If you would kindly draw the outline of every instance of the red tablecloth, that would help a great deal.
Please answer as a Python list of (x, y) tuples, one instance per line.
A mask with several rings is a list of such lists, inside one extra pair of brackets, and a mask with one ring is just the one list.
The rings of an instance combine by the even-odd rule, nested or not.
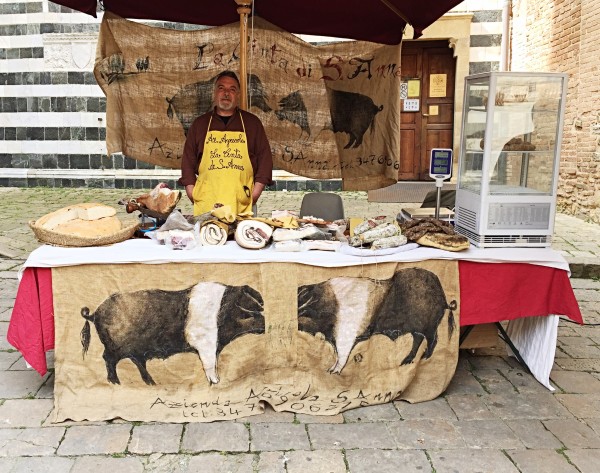
[[(466, 261), (459, 261), (460, 293), (460, 326), (497, 322), (532, 316), (563, 315), (579, 323), (584, 323), (566, 271), (550, 267), (521, 263), (478, 263)], [(54, 348), (54, 322), (51, 268), (26, 268), (20, 282), (7, 335), (8, 342), (20, 351), (28, 363), (43, 376), (47, 371), (45, 352)]]
[(31, 366), (43, 376), (47, 371), (45, 352), (54, 349), (54, 317), (51, 268), (26, 268), (19, 285), (7, 334), (7, 341), (20, 351)]
[(478, 263), (460, 260), (459, 268), (461, 304), (460, 321), (461, 326), (494, 322), (532, 316), (563, 315), (579, 323), (583, 323), (583, 319), (566, 271), (544, 266), (522, 263)]

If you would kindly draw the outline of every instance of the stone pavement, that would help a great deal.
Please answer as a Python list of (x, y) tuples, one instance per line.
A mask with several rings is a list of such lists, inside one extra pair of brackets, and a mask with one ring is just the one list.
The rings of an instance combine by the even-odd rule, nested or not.
[[(167, 424), (116, 421), (51, 424), (48, 417), (52, 409), (53, 370), (43, 378), (26, 367), (21, 355), (6, 342), (6, 332), (16, 294), (18, 268), (38, 244), (27, 226), (27, 221), (74, 202), (97, 201), (115, 205), (119, 198), (139, 195), (141, 190), (0, 188), (0, 472), (146, 472), (378, 472), (532, 472), (588, 473), (600, 471), (600, 329), (593, 325), (579, 326), (561, 320), (557, 352), (551, 379), (557, 389), (553, 394), (540, 385), (507, 355), (500, 343), (493, 349), (461, 352), (457, 372), (446, 392), (434, 401), (412, 405), (402, 402), (351, 410), (331, 418), (268, 411), (264, 414), (235, 421), (213, 423)], [(600, 227), (563, 214), (557, 215), (554, 247), (565, 255), (573, 270), (572, 284), (588, 325), (600, 323)], [(394, 215), (407, 204), (368, 203), (365, 193), (342, 193), (348, 216)], [(299, 210), (301, 192), (268, 192), (262, 197), (259, 213), (267, 216), (272, 208)], [(192, 212), (188, 203), (183, 204), (183, 212)]]

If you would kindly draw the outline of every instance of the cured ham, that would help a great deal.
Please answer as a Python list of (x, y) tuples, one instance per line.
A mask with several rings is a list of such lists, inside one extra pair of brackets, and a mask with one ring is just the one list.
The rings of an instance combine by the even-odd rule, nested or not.
[(151, 191), (127, 202), (127, 211), (130, 213), (136, 210), (140, 210), (140, 207), (165, 215), (171, 213), (175, 208), (181, 197), (181, 191), (170, 189), (166, 183), (160, 183)]

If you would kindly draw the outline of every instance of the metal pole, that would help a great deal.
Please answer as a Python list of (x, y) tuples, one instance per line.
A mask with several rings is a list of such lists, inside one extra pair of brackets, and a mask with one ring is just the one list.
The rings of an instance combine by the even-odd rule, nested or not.
[(499, 71), (507, 71), (509, 63), (510, 43), (510, 17), (512, 6), (511, 0), (503, 0), (502, 17), (502, 30), (501, 49), (500, 64)]
[(435, 218), (435, 219), (439, 219), (441, 203), (441, 192), (443, 184), (443, 179), (441, 178), (436, 177), (435, 182), (436, 180), (436, 191), (437, 189), (436, 197)]
[(239, 72), (240, 86), (240, 103), (239, 105), (242, 110), (247, 110), (248, 106), (247, 77), (247, 28), (248, 16), (251, 12), (252, 0), (235, 0), (238, 6), (237, 11), (240, 16), (240, 68)]

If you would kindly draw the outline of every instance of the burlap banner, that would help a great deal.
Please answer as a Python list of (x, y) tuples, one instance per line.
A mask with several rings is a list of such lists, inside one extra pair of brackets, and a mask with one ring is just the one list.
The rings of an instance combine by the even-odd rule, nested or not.
[(420, 263), (389, 263), (339, 268), (324, 268), (292, 263), (239, 264), (87, 265), (53, 269), (56, 339), (55, 368), (55, 407), (53, 420), (105, 420), (119, 417), (127, 420), (180, 422), (231, 419), (261, 413), (267, 401), (274, 409), (318, 415), (333, 415), (348, 409), (405, 399), (414, 402), (433, 399), (443, 392), (453, 376), (458, 358), (459, 314), (458, 266), (456, 261), (427, 261)]
[[(262, 119), (273, 150), (275, 167), (303, 176), (320, 179), (342, 178), (345, 190), (367, 190), (391, 185), (397, 181), (400, 144), (400, 46), (384, 46), (363, 42), (344, 42), (316, 47), (255, 17), (248, 47), (250, 110)], [(97, 80), (107, 97), (107, 149), (109, 153), (121, 152), (130, 157), (164, 167), (179, 168), (186, 133), (194, 118), (211, 109), (213, 82), (216, 75), (226, 69), (239, 70), (239, 25), (235, 24), (203, 30), (185, 31), (162, 29), (128, 21), (106, 12), (102, 21), (94, 71)]]

